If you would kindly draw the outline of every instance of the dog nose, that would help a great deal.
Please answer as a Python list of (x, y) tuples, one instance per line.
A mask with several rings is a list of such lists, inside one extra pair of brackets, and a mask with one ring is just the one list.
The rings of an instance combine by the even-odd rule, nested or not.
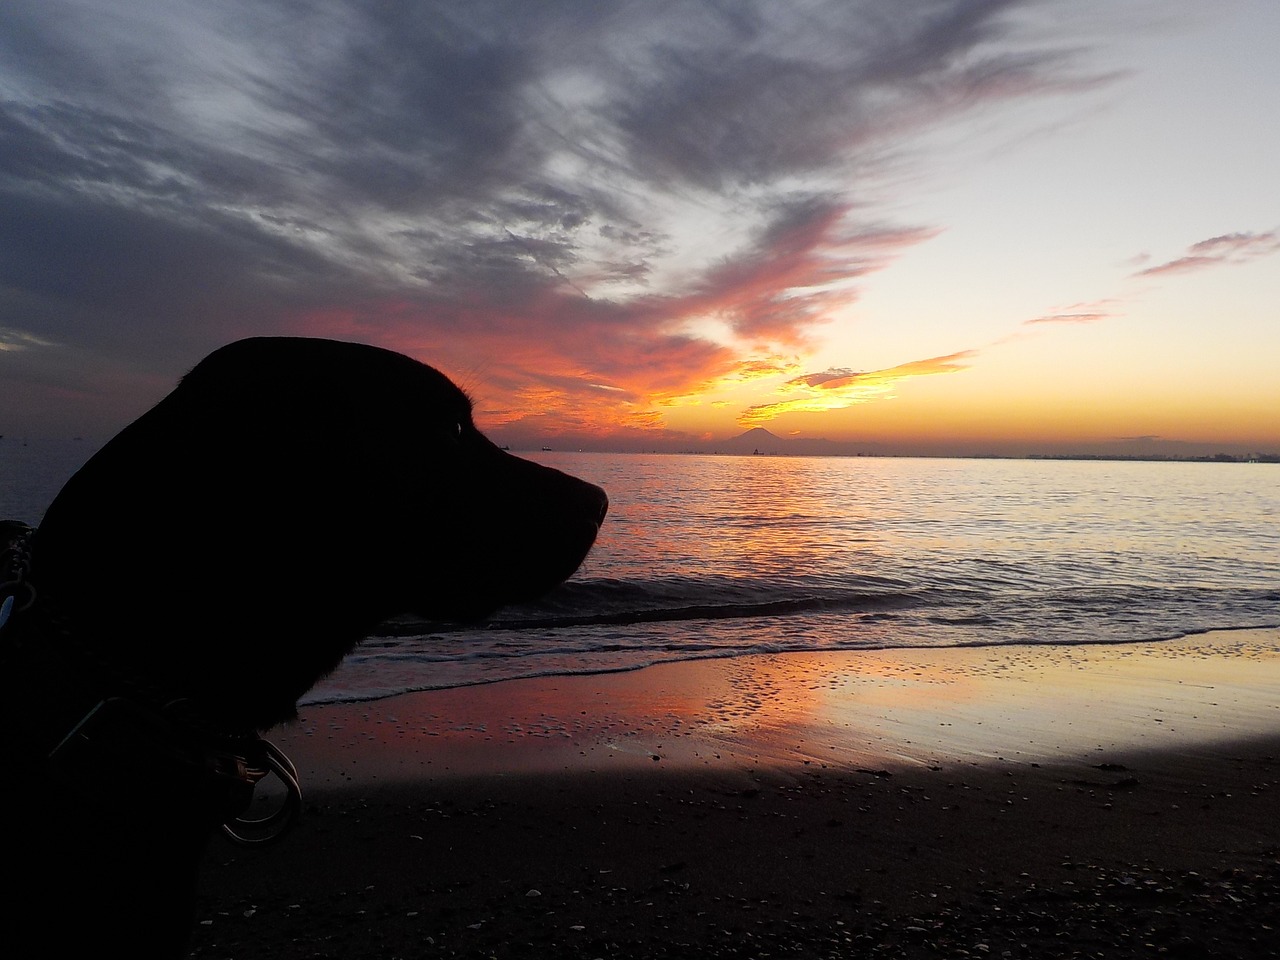
[(593, 492), (596, 498), (598, 511), (596, 517), (596, 525), (599, 526), (603, 523), (607, 513), (609, 504), (607, 495), (603, 489), (593, 485)]

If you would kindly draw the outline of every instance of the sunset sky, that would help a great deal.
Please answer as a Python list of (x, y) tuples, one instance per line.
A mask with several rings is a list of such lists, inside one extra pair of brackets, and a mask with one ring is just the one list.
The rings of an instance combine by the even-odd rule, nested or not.
[(259, 333), (328, 336), (395, 347), (443, 369), (475, 396), (481, 428), (512, 446), (549, 444), (611, 449), (700, 449), (759, 425), (782, 437), (832, 438), (891, 453), (1280, 451), (1280, 4), (1273, 0), (1044, 0), (721, 0), (714, 2), (263, 0), (10, 0), (0, 7), (0, 434), (106, 437), (158, 399), (203, 355), (228, 340)]

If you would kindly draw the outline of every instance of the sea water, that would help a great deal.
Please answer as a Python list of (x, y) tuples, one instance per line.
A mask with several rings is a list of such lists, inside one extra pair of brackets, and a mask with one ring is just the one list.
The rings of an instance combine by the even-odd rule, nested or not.
[[(404, 692), (524, 677), (634, 669), (662, 661), (770, 652), (971, 645), (1111, 643), (1172, 638), (1206, 630), (1280, 625), (1280, 465), (1239, 463), (692, 456), (542, 452), (527, 456), (604, 486), (611, 507), (595, 548), (574, 578), (538, 603), (505, 608), (481, 626), (399, 619), (369, 638), (302, 702), (315, 703), (370, 699)], [(0, 440), (0, 514), (35, 521), (62, 481), (93, 449), (68, 441), (43, 453), (17, 449)]]

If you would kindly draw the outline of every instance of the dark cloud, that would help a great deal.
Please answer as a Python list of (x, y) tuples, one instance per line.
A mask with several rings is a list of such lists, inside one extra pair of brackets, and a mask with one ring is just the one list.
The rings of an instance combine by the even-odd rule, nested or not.
[(726, 374), (744, 358), (685, 329), (700, 317), (715, 317), (762, 350), (804, 344), (832, 307), (852, 297), (852, 282), (928, 232), (870, 221), (858, 173), (882, 160), (899, 138), (934, 117), (1073, 80), (1056, 50), (1015, 37), (1016, 0), (911, 0), (892, 6), (847, 0), (798, 4), (460, 0), (422, 5), (328, 0), (79, 3), (69, 0), (19, 0), (0, 8), (0, 330), (9, 332), (11, 365), (38, 351), (61, 351), (68, 364), (107, 354), (149, 372), (178, 373), (216, 342), (253, 332), (339, 330), (395, 346), (438, 344), (538, 356), (551, 372), (645, 397)]
[(535, 78), (532, 51), (454, 22), (447, 5), (367, 3), (342, 6), (312, 5), (300, 14), (307, 35), (329, 34), (330, 41), (317, 46), (273, 45), (280, 55), (270, 73), (255, 78), (252, 90), (265, 109), (291, 121), (268, 142), (272, 152), (286, 154), (309, 148), (307, 171), (327, 193), (335, 193), (348, 204), (371, 203), (397, 212), (411, 212), (506, 186), (538, 153), (534, 141), (526, 135), (521, 89)]
[(869, 147), (899, 133), (905, 116), (922, 117), (968, 99), (1014, 95), (1051, 82), (1044, 68), (1058, 54), (1013, 52), (992, 46), (1009, 31), (1003, 14), (1020, 4), (1011, 0), (899, 3), (890, 11), (865, 3), (742, 5), (751, 15), (727, 16), (721, 8), (658, 39), (625, 77), (618, 97), (607, 104), (627, 147), (630, 160), (639, 169), (710, 190), (771, 182), (780, 177), (846, 163), (852, 151)]

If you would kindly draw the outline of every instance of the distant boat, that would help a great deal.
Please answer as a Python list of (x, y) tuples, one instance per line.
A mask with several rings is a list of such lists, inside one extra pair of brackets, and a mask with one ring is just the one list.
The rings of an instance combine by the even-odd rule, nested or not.
[(543, 446), (542, 445), (541, 450), (545, 452), (549, 452), (553, 449), (549, 446)]

